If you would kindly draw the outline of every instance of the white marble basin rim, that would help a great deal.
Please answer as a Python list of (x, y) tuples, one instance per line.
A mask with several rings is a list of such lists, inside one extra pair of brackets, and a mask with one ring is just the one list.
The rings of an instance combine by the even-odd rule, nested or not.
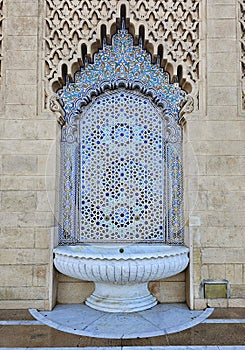
[(79, 245), (59, 246), (54, 249), (54, 253), (61, 254), (65, 256), (69, 256), (75, 258), (80, 258), (108, 260), (124, 260), (147, 259), (168, 257), (185, 254), (186, 255), (189, 251), (188, 247), (182, 246), (170, 245), (155, 243), (104, 243), (84, 243)]
[(91, 307), (98, 310), (108, 312), (133, 312), (145, 310), (154, 306), (157, 304), (157, 300), (150, 292), (148, 288), (148, 282), (169, 277), (181, 272), (187, 267), (189, 260), (188, 254), (189, 249), (183, 246), (172, 246), (164, 244), (153, 244), (143, 243), (123, 244), (118, 242), (114, 244), (103, 244), (89, 243), (71, 246), (59, 246), (54, 249), (54, 264), (58, 271), (66, 275), (83, 280), (92, 281), (95, 283), (95, 290), (86, 300), (86, 304)]

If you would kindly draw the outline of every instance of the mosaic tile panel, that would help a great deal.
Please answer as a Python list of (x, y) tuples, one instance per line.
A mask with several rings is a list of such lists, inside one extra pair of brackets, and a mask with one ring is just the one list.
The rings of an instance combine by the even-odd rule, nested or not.
[(80, 240), (94, 239), (147, 240), (165, 240), (165, 210), (166, 206), (165, 199), (164, 176), (165, 172), (164, 149), (165, 124), (160, 112), (149, 99), (129, 91), (120, 90), (100, 96), (91, 104), (81, 121), (81, 159), (80, 222)]

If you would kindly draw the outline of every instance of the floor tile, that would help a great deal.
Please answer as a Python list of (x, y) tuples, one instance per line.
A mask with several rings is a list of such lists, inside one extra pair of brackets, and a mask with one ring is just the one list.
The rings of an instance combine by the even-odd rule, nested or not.
[(33, 309), (30, 311), (35, 318), (46, 325), (65, 332), (86, 336), (117, 339), (124, 338), (141, 338), (157, 336), (167, 334), (184, 330), (201, 322), (210, 315), (214, 309), (208, 309), (204, 311), (192, 311), (184, 304), (159, 304), (153, 308), (142, 312), (126, 314), (126, 313), (119, 314), (107, 313), (92, 309), (85, 305), (76, 304), (74, 305), (71, 304), (67, 305), (58, 305), (51, 311), (40, 311)]

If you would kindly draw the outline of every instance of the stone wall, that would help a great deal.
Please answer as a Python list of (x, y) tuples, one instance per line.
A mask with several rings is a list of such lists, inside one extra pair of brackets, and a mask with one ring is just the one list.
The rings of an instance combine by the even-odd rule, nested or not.
[[(239, 89), (240, 70), (239, 55), (240, 45), (238, 41), (240, 36), (240, 26), (237, 21), (238, 2), (229, 0), (207, 0), (207, 21), (206, 25), (207, 35), (207, 67), (206, 94), (207, 114), (200, 118), (191, 117), (187, 119), (186, 129), (187, 139), (197, 160), (198, 172), (188, 169), (188, 199), (192, 206), (190, 232), (193, 237), (194, 255), (193, 259), (194, 269), (193, 274), (194, 308), (201, 308), (206, 305), (226, 307), (245, 306), (245, 241), (244, 232), (245, 218), (244, 214), (245, 186), (245, 143), (244, 114), (239, 107), (241, 100)], [(200, 287), (201, 282), (208, 279), (217, 281), (228, 280), (230, 289), (230, 298), (203, 300), (203, 290)]]
[[(228, 307), (245, 306), (245, 240), (244, 232), (245, 220), (244, 209), (245, 187), (245, 115), (241, 101), (244, 66), (242, 62), (242, 28), (241, 20), (244, 9), (241, 1), (231, 0), (208, 0), (204, 1), (194, 1), (199, 7), (200, 18), (197, 18), (198, 36), (197, 58), (191, 64), (198, 62), (198, 78), (193, 84), (187, 62), (179, 61), (185, 68), (181, 82), (184, 87), (185, 77), (193, 86), (193, 99), (199, 103), (191, 114), (185, 114), (185, 153), (186, 242), (191, 248), (191, 263), (187, 277), (184, 273), (169, 280), (151, 283), (151, 289), (161, 302), (184, 301), (186, 290), (191, 308), (202, 308), (206, 305)], [(53, 240), (52, 228), (55, 224), (55, 172), (56, 146), (59, 142), (59, 126), (53, 112), (49, 111), (46, 99), (50, 97), (52, 90), (48, 82), (61, 81), (61, 66), (51, 80), (45, 72), (47, 53), (42, 37), (45, 31), (44, 12), (47, 8), (45, 1), (27, 0), (1, 0), (0, 5), (0, 24), (1, 96), (0, 100), (1, 176), (1, 227), (0, 266), (1, 272), (0, 295), (0, 308), (51, 308), (56, 300), (56, 282), (58, 286), (58, 302), (81, 302), (93, 287), (91, 283), (82, 283), (54, 273), (52, 265), (52, 254)], [(230, 298), (204, 299), (202, 285), (203, 280), (229, 280)], [(145, 23), (148, 35), (148, 49), (157, 54), (159, 41), (150, 36), (150, 15), (138, 20), (138, 26)], [(177, 74), (178, 58), (172, 58), (169, 52), (162, 60), (173, 76)], [(70, 60), (65, 60), (68, 70), (72, 71), (72, 63), (77, 62), (76, 55)], [(155, 8), (153, 12), (154, 18), (160, 11)], [(115, 17), (119, 17), (119, 10), (115, 10)], [(97, 45), (101, 32), (97, 31)], [(113, 29), (111, 18), (108, 26)], [(131, 1), (139, 4), (145, 1)]]
[(27, 308), (32, 307), (49, 308), (51, 288), (50, 283), (50, 248), (51, 244), (50, 233), (51, 228), (54, 224), (53, 214), (47, 196), (47, 187), (48, 179), (46, 175), (47, 158), (56, 137), (56, 120), (50, 113), (46, 115), (38, 113), (39, 95), (40, 45), (39, 40), (39, 7), (38, 1), (11, 0), (3, 2), (3, 22), (2, 57), (2, 99), (0, 128), (1, 138), (1, 187), (2, 191), (1, 200), (1, 230), (0, 263), (1, 267), (0, 300), (0, 308)]

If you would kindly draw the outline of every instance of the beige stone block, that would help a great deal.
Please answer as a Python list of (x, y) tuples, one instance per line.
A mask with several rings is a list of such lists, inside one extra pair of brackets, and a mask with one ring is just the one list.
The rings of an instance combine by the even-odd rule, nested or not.
[(207, 106), (207, 110), (208, 112), (207, 116), (208, 120), (220, 120), (218, 121), (225, 120), (227, 121), (232, 120), (239, 120), (240, 118), (238, 117), (237, 110), (237, 106)]
[(188, 180), (188, 189), (192, 190), (191, 189), (192, 187), (197, 190), (204, 191), (244, 191), (245, 189), (245, 180), (244, 182), (245, 177), (243, 176), (228, 176), (214, 176), (210, 176), (189, 177)]
[(221, 176), (228, 175), (240, 175), (240, 167), (241, 169), (240, 163), (241, 165), (240, 160), (238, 157), (232, 156), (207, 156), (207, 174), (210, 175), (223, 175)]
[(47, 299), (48, 297), (48, 292), (47, 288), (39, 287), (33, 287), (27, 286), (29, 287), (10, 287), (4, 288), (0, 287), (0, 300), (20, 300), (18, 301), (27, 300), (38, 300)]
[(159, 281), (168, 282), (184, 282), (186, 278), (185, 277), (185, 272), (181, 272), (183, 273), (180, 273), (174, 276), (161, 280)]
[(32, 105), (21, 105), (5, 104), (5, 108), (6, 112), (4, 116), (4, 119), (10, 120), (12, 119), (16, 120), (17, 119), (26, 119), (31, 120), (36, 118), (36, 106)]
[[(20, 140), (14, 139), (14, 142), (13, 139), (13, 134), (11, 139), (0, 140), (0, 152), (2, 152), (2, 154), (9, 155), (44, 155), (48, 154), (49, 151), (52, 146), (53, 142), (52, 140)], [(15, 135), (15, 137), (20, 137), (20, 135)], [(8, 133), (11, 134), (11, 132)]]
[(28, 155), (23, 156), (19, 155), (20, 156), (13, 155), (9, 155), (7, 156), (3, 156), (3, 172), (4, 174), (25, 175), (36, 174), (38, 169), (38, 159), (36, 156)]
[(36, 308), (40, 310), (44, 310), (47, 303), (45, 300), (9, 300), (1, 301), (0, 299), (0, 309), (8, 309), (12, 310), (21, 309), (25, 309)]
[(224, 212), (224, 219), (223, 226), (228, 227), (240, 227), (240, 228), (245, 226), (245, 215), (241, 215), (241, 212), (237, 211), (231, 211), (232, 207), (229, 211)]
[(37, 71), (33, 69), (32, 70), (30, 69), (20, 70), (14, 69), (16, 70), (7, 70), (6, 73), (6, 80), (7, 80), (9, 85), (30, 85), (30, 82), (34, 83), (37, 82)]
[(6, 189), (14, 191), (17, 190), (30, 191), (28, 190), (39, 191), (41, 190), (46, 191), (46, 189), (45, 176), (21, 176), (23, 175), (15, 176), (10, 176), (6, 175), (8, 176), (2, 176), (2, 189)]
[(193, 245), (195, 248), (199, 248), (201, 245), (200, 228), (198, 227), (190, 227), (189, 230), (191, 233), (192, 238), (193, 236)]
[[(196, 180), (196, 189), (199, 191), (220, 191), (224, 190), (224, 186), (223, 179), (221, 176), (198, 176)], [(191, 178), (189, 181), (191, 182)]]
[[(54, 147), (55, 143), (54, 141), (56, 137), (56, 124), (57, 124), (56, 120), (52, 120), (48, 121), (46, 120), (42, 120), (38, 121), (38, 120), (30, 122), (29, 120), (9, 120), (5, 122), (3, 138), (10, 139), (22, 139), (26, 141), (26, 142), (32, 139), (38, 139), (36, 149), (37, 146), (45, 148), (48, 152)], [(35, 148), (35, 144), (33, 141), (33, 145)], [(43, 139), (43, 142), (39, 141)], [(49, 148), (47, 148), (48, 144)], [(50, 140), (50, 142), (47, 141)]]
[[(234, 155), (238, 156), (245, 155), (245, 142), (243, 141), (232, 141), (232, 137), (229, 142), (225, 140), (221, 142), (220, 141), (216, 141), (208, 142), (207, 149), (207, 154), (212, 155), (227, 155), (231, 156)], [(239, 130), (238, 129), (237, 138), (238, 140), (240, 136)]]
[(222, 86), (237, 86), (237, 75), (234, 71), (233, 73), (229, 72), (221, 72), (213, 71), (213, 69), (219, 69), (218, 64), (218, 63), (211, 62), (209, 61), (212, 66), (209, 74), (209, 69), (208, 71), (207, 78), (208, 86), (212, 87), (213, 86), (217, 86), (215, 87)]
[(245, 120), (243, 120), (239, 122), (240, 126), (240, 132), (241, 138), (240, 136), (241, 140), (245, 140)]
[(221, 308), (227, 308), (228, 306), (228, 299), (224, 299), (222, 298), (220, 299), (207, 299), (207, 305), (208, 307)]
[(205, 264), (215, 264), (234, 263), (238, 263), (242, 264), (245, 260), (245, 248), (215, 248), (203, 248), (202, 251), (202, 263)]
[(201, 220), (202, 228), (205, 227), (216, 227), (216, 229), (220, 229), (220, 227), (224, 228), (224, 215), (225, 215), (223, 211), (207, 211), (203, 212), (199, 212), (199, 213)]
[(10, 2), (8, 5), (8, 13), (9, 13), (11, 17), (27, 17), (38, 16), (38, 2), (33, 2), (28, 1), (24, 2)]
[(188, 207), (190, 211), (195, 210), (206, 210), (207, 208), (208, 199), (207, 196), (207, 192), (205, 191), (195, 191), (193, 192), (189, 191), (188, 194)]
[[(218, 192), (214, 193), (215, 192), (210, 192), (208, 196), (208, 208), (209, 210), (217, 208), (213, 204), (218, 202), (220, 204), (219, 209), (221, 209), (225, 211), (230, 211), (228, 210), (244, 212), (245, 194), (244, 190), (243, 192), (226, 192), (222, 194)], [(221, 198), (223, 199), (223, 202), (220, 202)]]
[(231, 298), (233, 298), (237, 299), (241, 298), (245, 299), (245, 285), (243, 284), (231, 284), (230, 287), (230, 294)]
[(173, 302), (184, 302), (186, 298), (185, 295), (185, 282), (160, 282), (159, 291), (159, 295), (157, 292), (156, 296), (158, 300), (160, 303)]
[(32, 36), (37, 33), (38, 29), (38, 18), (36, 17), (10, 17), (8, 20), (8, 35), (15, 35), (13, 36), (19, 35), (23, 36), (24, 35), (28, 36), (28, 35)]
[[(63, 283), (61, 282), (72, 283), (80, 283), (81, 281), (81, 280), (67, 276), (62, 274), (58, 272), (58, 280), (60, 284), (60, 282)], [(83, 281), (84, 284), (86, 282), (89, 283), (91, 282)]]
[(17, 223), (19, 227), (38, 227), (49, 228), (53, 226), (54, 222), (54, 216), (52, 212), (35, 212), (31, 213), (18, 213)]
[(210, 247), (223, 248), (227, 247), (238, 248), (242, 246), (245, 246), (245, 235), (242, 234), (242, 228), (240, 227), (224, 227), (220, 228), (214, 227), (204, 227), (202, 228), (201, 237), (201, 243), (203, 248), (206, 247)]
[(28, 266), (24, 265), (20, 266), (16, 265), (15, 266), (11, 265), (5, 265), (1, 266), (1, 287), (19, 287), (32, 286), (32, 266)]
[[(234, 283), (241, 283), (239, 284), (243, 283), (244, 280), (243, 275), (243, 265), (241, 264), (235, 264), (234, 267), (235, 272), (234, 275)], [(244, 295), (245, 297), (245, 294)]]
[(94, 288), (94, 287), (93, 283), (85, 283), (81, 282), (79, 283), (59, 283), (58, 286), (58, 293), (57, 302), (62, 304), (63, 303), (80, 303), (84, 302), (87, 297), (93, 292)]
[(210, 87), (208, 90), (207, 104), (211, 106), (217, 105), (220, 106), (227, 106), (225, 105), (232, 106), (236, 106), (237, 104), (237, 87)]
[(207, 41), (207, 52), (211, 53), (214, 52), (221, 52), (226, 53), (228, 54), (232, 52), (232, 53), (236, 51), (237, 43), (235, 38), (226, 38), (226, 40), (221, 40), (218, 38), (209, 38)]
[[(53, 176), (54, 170), (49, 168), (48, 166), (49, 162), (49, 155), (39, 155), (38, 158), (38, 174), (48, 176)], [(52, 165), (55, 167), (55, 164)]]
[(245, 299), (244, 297), (240, 299), (228, 299), (228, 307), (235, 307), (244, 308), (245, 306)]
[[(15, 69), (19, 70), (23, 70), (27, 69), (28, 70), (33, 69), (37, 69), (37, 52), (35, 51), (26, 50), (26, 51), (22, 50), (18, 50), (14, 51), (8, 51), (8, 53), (6, 57), (6, 69), (8, 70)], [(36, 81), (32, 82), (29, 82), (33, 87), (36, 83)], [(14, 90), (13, 93), (15, 92)]]
[(235, 270), (234, 268), (235, 264), (225, 264), (225, 274), (226, 272), (225, 278), (230, 284), (235, 282), (233, 282), (234, 278), (234, 270)]
[(201, 252), (199, 248), (198, 247), (194, 247), (196, 248), (193, 251), (193, 278), (196, 283), (201, 283), (201, 264)]
[(37, 211), (49, 211), (52, 207), (53, 203), (50, 202), (50, 198), (47, 191), (38, 191), (37, 194)]
[(209, 279), (209, 265), (202, 265), (201, 270), (201, 272), (202, 280), (206, 280)]
[(9, 51), (16, 51), (14, 50), (23, 51), (33, 51), (37, 50), (37, 36), (35, 35), (22, 36), (20, 35), (13, 35), (5, 37), (7, 47)]
[(28, 230), (20, 228), (16, 228), (12, 227), (13, 228), (6, 227), (2, 227), (0, 234), (1, 248), (4, 249), (8, 249), (9, 247), (14, 248), (20, 248), (18, 249), (25, 248), (34, 248), (34, 230), (32, 229), (28, 229)]
[(158, 281), (151, 281), (150, 283), (149, 281), (148, 287), (151, 293), (152, 293), (157, 299), (160, 293), (160, 282)]
[(245, 189), (245, 179), (244, 175), (242, 176), (226, 176), (222, 178), (223, 183), (225, 188), (230, 191), (244, 191)]
[(200, 283), (200, 281), (196, 281), (194, 278), (194, 282), (195, 284), (193, 286), (194, 299), (198, 299), (198, 298), (202, 297), (203, 292), (202, 291)]
[(212, 263), (208, 265), (208, 271), (209, 275), (208, 279), (216, 280), (221, 280), (225, 279), (226, 274), (225, 269), (225, 265), (223, 264), (212, 264)]
[[(191, 144), (196, 155), (196, 145), (200, 147), (197, 148), (201, 148), (202, 152), (207, 152), (213, 145), (213, 148), (219, 144), (221, 148), (224, 140), (228, 140), (229, 142), (233, 140), (240, 140), (240, 124), (233, 121), (193, 121), (189, 123), (188, 133), (188, 137), (191, 141)], [(214, 142), (205, 143), (204, 142), (200, 143), (201, 140), (210, 140)], [(218, 140), (222, 141), (220, 143)], [(242, 143), (241, 146), (242, 149)]]
[(38, 287), (48, 287), (49, 277), (49, 266), (45, 265), (40, 265), (42, 266), (33, 266), (33, 286)]
[(224, 208), (224, 204), (226, 196), (226, 194), (219, 191), (215, 191), (217, 192), (208, 192), (208, 210), (223, 210)]
[(32, 191), (3, 191), (2, 194), (2, 200), (3, 210), (6, 211), (32, 211), (36, 209), (37, 207), (37, 193)]
[(23, 104), (32, 105), (30, 104), (36, 105), (37, 99), (37, 89), (36, 85), (9, 85), (6, 90), (6, 103), (17, 104)]
[[(187, 184), (187, 188), (186, 186), (184, 187), (188, 189), (188, 193), (190, 190), (190, 192), (194, 192), (199, 190), (199, 176), (191, 176), (193, 175), (186, 177), (185, 180)], [(205, 176), (204, 178), (206, 178)]]
[(239, 157), (239, 162), (240, 174), (241, 174), (245, 175), (245, 157)]
[(236, 8), (234, 4), (225, 4), (227, 5), (221, 4), (217, 4), (213, 6), (211, 5), (207, 6), (207, 17), (210, 19), (216, 19), (214, 20), (221, 19), (236, 19)]
[(206, 308), (207, 306), (207, 301), (204, 299), (200, 299), (196, 298), (195, 300), (194, 298), (194, 309), (197, 310), (202, 310)]
[(6, 212), (0, 212), (0, 217), (1, 227), (16, 227), (18, 222), (18, 213)]
[(207, 160), (206, 156), (195, 156), (195, 157), (191, 159), (187, 158), (187, 159), (185, 162), (185, 174), (186, 176), (193, 175), (206, 175), (207, 171)]
[(207, 22), (207, 38), (224, 38), (222, 39), (236, 38), (236, 20), (234, 19), (208, 19)]
[(35, 243), (35, 248), (42, 249), (50, 249), (51, 243), (51, 232), (50, 228), (36, 228), (34, 229)]
[(49, 261), (49, 250), (45, 249), (0, 249), (0, 264), (5, 265), (19, 265), (24, 264), (22, 265), (37, 264), (47, 264)]
[[(231, 77), (231, 82), (227, 81), (227, 85), (222, 85), (227, 87), (236, 86), (235, 82), (236, 83), (237, 76), (236, 73), (236, 65), (233, 63), (237, 61), (236, 60), (237, 55), (236, 51), (232, 52), (229, 52), (229, 54), (225, 56), (223, 52), (213, 52), (207, 55), (207, 70), (210, 75), (213, 73), (218, 73), (218, 72), (222, 73), (225, 77), (226, 78), (222, 78), (222, 76), (220, 76), (221, 80), (227, 79), (227, 75), (228, 73), (228, 77), (232, 72), (233, 74)], [(207, 80), (208, 86), (209, 84), (209, 80)], [(221, 85), (219, 84), (218, 84), (219, 87)]]

